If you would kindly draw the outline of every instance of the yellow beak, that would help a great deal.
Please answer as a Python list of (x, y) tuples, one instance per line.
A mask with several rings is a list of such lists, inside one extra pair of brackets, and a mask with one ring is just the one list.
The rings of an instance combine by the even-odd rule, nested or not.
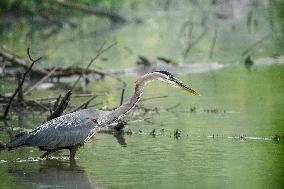
[(187, 85), (178, 80), (179, 79), (173, 78), (173, 80), (172, 80), (175, 84), (177, 86), (193, 95), (198, 96), (202, 96), (200, 94), (191, 88)]

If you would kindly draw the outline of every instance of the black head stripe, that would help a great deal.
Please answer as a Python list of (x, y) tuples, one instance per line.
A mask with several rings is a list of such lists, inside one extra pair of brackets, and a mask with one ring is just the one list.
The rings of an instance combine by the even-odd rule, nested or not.
[(161, 71), (156, 71), (154, 72), (159, 72), (160, 73), (168, 76), (172, 76), (173, 75), (169, 72), (165, 70), (159, 70)]

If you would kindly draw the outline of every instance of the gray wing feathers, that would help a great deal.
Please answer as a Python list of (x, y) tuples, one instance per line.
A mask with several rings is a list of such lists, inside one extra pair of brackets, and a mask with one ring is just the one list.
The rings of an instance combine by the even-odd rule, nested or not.
[(29, 133), (25, 134), (19, 138), (18, 138), (14, 140), (9, 143), (6, 144), (6, 146), (10, 149), (20, 146), (25, 145), (27, 138), (29, 138), (29, 134), (27, 134)]
[(54, 119), (46, 123), (35, 129), (29, 133), (7, 144), (7, 148), (12, 148), (23, 145), (36, 146), (46, 149), (51, 149), (62, 148), (82, 144), (94, 134), (98, 128), (98, 124), (93, 119), (99, 115), (100, 113), (96, 111), (88, 109), (84, 110), (65, 115)]

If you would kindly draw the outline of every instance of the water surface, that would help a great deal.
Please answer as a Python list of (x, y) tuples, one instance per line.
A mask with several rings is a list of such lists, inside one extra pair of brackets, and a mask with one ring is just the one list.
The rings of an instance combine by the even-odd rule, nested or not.
[[(194, 97), (178, 90), (157, 82), (146, 88), (143, 97), (154, 95), (168, 94), (168, 98), (149, 101), (145, 101), (143, 105), (150, 108), (157, 106), (161, 109), (169, 107), (173, 104), (180, 103), (180, 105), (168, 112), (145, 115), (152, 123), (142, 122), (130, 122), (126, 129), (130, 129), (135, 133), (124, 136), (127, 147), (122, 147), (112, 135), (98, 134), (78, 151), (77, 166), (70, 167), (68, 160), (61, 157), (68, 154), (67, 150), (55, 155), (53, 160), (39, 160), (38, 156), (42, 153), (35, 148), (24, 148), (0, 154), (1, 187), (27, 188), (31, 185), (37, 188), (49, 187), (53, 188), (62, 186), (68, 188), (82, 187), (86, 188), (99, 187), (122, 188), (186, 188), (190, 187), (227, 188), (279, 188), (283, 183), (284, 158), (283, 143), (272, 140), (271, 135), (284, 135), (283, 124), (283, 112), (282, 108), (284, 103), (283, 95), (284, 89), (282, 84), (284, 67), (274, 66), (276, 67), (262, 67), (251, 73), (241, 67), (234, 67), (213, 73), (187, 76), (187, 75), (180, 76), (186, 81), (190, 80), (195, 88), (202, 92), (202, 97)], [(180, 139), (174, 139), (173, 132), (176, 128), (182, 130)], [(154, 128), (158, 134), (155, 138), (149, 134)], [(7, 134), (1, 131), (2, 140), (7, 139)], [(191, 112), (189, 107), (196, 107), (196, 112)], [(218, 112), (207, 112), (207, 109), (214, 109)], [(144, 131), (139, 135), (139, 130)], [(160, 129), (166, 130), (160, 133)], [(129, 89), (129, 94), (133, 91)]]
[[(160, 56), (172, 59), (181, 65), (217, 62), (226, 66), (222, 69), (205, 73), (176, 75), (184, 82), (188, 83), (203, 95), (199, 97), (190, 96), (185, 92), (158, 82), (151, 83), (145, 89), (142, 98), (164, 95), (169, 97), (140, 102), (139, 105), (148, 108), (158, 108), (158, 112), (141, 116), (130, 114), (126, 117), (128, 124), (124, 131), (132, 130), (132, 135), (125, 134), (120, 140), (111, 135), (99, 133), (79, 150), (75, 164), (70, 165), (67, 156), (69, 151), (64, 151), (54, 154), (51, 160), (42, 160), (38, 158), (42, 152), (35, 148), (20, 148), (9, 152), (5, 151), (0, 152), (0, 188), (183, 188), (284, 188), (284, 142), (275, 140), (275, 135), (284, 136), (284, 65), (253, 66), (250, 72), (243, 64), (244, 58), (249, 55), (254, 59), (270, 57), (277, 62), (277, 56), (283, 54), (283, 15), (280, 1), (245, 1), (185, 1), (171, 2), (167, 9), (164, 5), (164, 1), (124, 1), (120, 2), (120, 13), (128, 18), (141, 17), (143, 22), (139, 24), (132, 23), (96, 36), (92, 35), (97, 27), (108, 24), (91, 16), (85, 16), (81, 21), (85, 26), (79, 29), (63, 28), (61, 32), (48, 38), (43, 38), (35, 22), (32, 26), (25, 24), (24, 19), (15, 20), (13, 27), (3, 29), (0, 38), (5, 47), (25, 57), (26, 48), (31, 47), (34, 56), (44, 56), (42, 67), (78, 65), (87, 65), (89, 61), (96, 53), (96, 49), (104, 42), (118, 41), (117, 45), (102, 56), (91, 68), (106, 70), (130, 68), (135, 67), (138, 55), (145, 56), (154, 61)], [(8, 129), (1, 121), (0, 126), (0, 142), (7, 142), (22, 128), (34, 128), (43, 122), (48, 114), (30, 111), (13, 112)], [(106, 77), (103, 81), (90, 78), (91, 82), (87, 89), (91, 92), (99, 92), (105, 95), (95, 99), (91, 105), (103, 102), (98, 108), (117, 106), (120, 101), (121, 83), (112, 78)], [(16, 86), (14, 78), (0, 77), (1, 93), (12, 92)], [(31, 99), (58, 95), (66, 91), (58, 90), (39, 90), (27, 97)], [(125, 95), (127, 99), (133, 92), (137, 76), (121, 78), (128, 84)], [(196, 40), (205, 27), (206, 32), (201, 40), (185, 55), (188, 44)], [(82, 103), (82, 99), (71, 99), (70, 107)], [(211, 45), (215, 35), (217, 35), (215, 46), (212, 53)], [(177, 140), (173, 135), (176, 129), (181, 133)], [(252, 13), (253, 22), (247, 24)], [(155, 128), (156, 133), (155, 137), (150, 134)], [(192, 29), (192, 36), (188, 36)]]

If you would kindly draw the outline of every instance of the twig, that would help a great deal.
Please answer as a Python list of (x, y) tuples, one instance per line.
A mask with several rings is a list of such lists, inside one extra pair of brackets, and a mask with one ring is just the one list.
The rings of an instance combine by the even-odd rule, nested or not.
[(192, 35), (194, 27), (194, 23), (190, 23), (189, 27), (190, 27), (189, 33), (188, 36), (188, 45), (184, 53), (184, 57), (188, 54), (190, 50), (193, 43), (192, 40)]
[(34, 89), (50, 77), (57, 69), (57, 67), (54, 68), (45, 76), (39, 81), (27, 90), (26, 91), (25, 93), (24, 91), (24, 95), (26, 95), (33, 91)]
[(43, 109), (47, 111), (49, 110), (49, 107), (47, 107), (36, 101), (32, 100), (33, 101), (29, 101), (35, 103), (36, 104)]
[(61, 99), (61, 93), (56, 99), (56, 100), (53, 105), (52, 108), (51, 110), (50, 108), (50, 112), (52, 115), (52, 112), (56, 110), (58, 106)]
[[(90, 97), (96, 95), (94, 94), (78, 94), (76, 95), (75, 93), (73, 96), (72, 94), (72, 98), (77, 98)], [(55, 100), (59, 97), (48, 97), (46, 98), (42, 98), (34, 99), (37, 101), (46, 101)], [(103, 96), (103, 94), (100, 94), (96, 93), (97, 96)]]
[[(0, 57), (1, 57), (5, 60), (16, 66), (14, 67), (23, 67), (24, 69), (28, 69), (30, 66), (25, 60), (20, 58), (16, 55), (11, 53), (12, 52), (0, 52)], [(38, 68), (34, 68), (30, 71), (37, 73), (41, 75), (45, 75), (49, 73), (47, 72), (43, 69)]]
[(267, 39), (272, 35), (270, 33), (264, 36), (264, 37), (257, 41), (247, 48), (245, 49), (241, 55), (241, 57), (243, 57), (247, 54), (255, 47), (259, 44), (266, 40)]
[(180, 103), (178, 103), (170, 107), (166, 108), (166, 111), (169, 111), (176, 108), (176, 107), (180, 106)]
[(217, 38), (218, 31), (216, 26), (215, 28), (214, 35), (214, 36), (212, 40), (212, 42), (210, 48), (209, 55), (209, 59), (212, 59), (213, 55), (216, 42)]
[(187, 56), (190, 51), (195, 45), (199, 43), (200, 40), (204, 37), (207, 32), (207, 27), (204, 26), (202, 33), (200, 33), (200, 34), (194, 41), (190, 42), (189, 43), (187, 47), (184, 52), (183, 56), (186, 57), (187, 57)]
[(112, 78), (122, 83), (123, 87), (122, 85), (122, 88), (126, 88), (127, 84), (124, 80), (110, 73), (105, 72), (101, 72), (105, 74), (104, 75)]
[(17, 102), (22, 102), (24, 99), (23, 88), (21, 84), (22, 74), (21, 72), (17, 72), (16, 74), (16, 78), (18, 82), (18, 87), (19, 89), (17, 97)]
[(77, 111), (81, 109), (83, 109), (87, 107), (91, 101), (95, 99), (97, 96), (98, 95), (93, 95), (92, 97), (88, 99), (80, 105), (74, 109), (69, 112), (71, 113)]
[(23, 84), (28, 73), (31, 71), (34, 64), (42, 58), (40, 56), (39, 58), (35, 60), (31, 57), (30, 52), (30, 47), (29, 49), (28, 47), (27, 52), (29, 58), (32, 62), (31, 64), (24, 74), (22, 79), (15, 91), (11, 97), (6, 107), (6, 109), (3, 115), (4, 119), (6, 119), (8, 115), (11, 104), (15, 97), (18, 93)]
[[(107, 47), (103, 49), (105, 43), (103, 43), (103, 44), (100, 48), (96, 56), (90, 60), (89, 64), (87, 65), (86, 70), (90, 69), (89, 68), (96, 59), (102, 54), (111, 48), (118, 43), (116, 42), (113, 43)], [(83, 74), (84, 75), (84, 72), (82, 72), (82, 74), (80, 74), (76, 81), (73, 83), (71, 90), (73, 90), (81, 78)]]
[(189, 34), (189, 38), (188, 45), (183, 53), (183, 57), (186, 58), (193, 47), (198, 44), (201, 39), (205, 36), (208, 30), (208, 28), (206, 24), (207, 19), (208, 15), (204, 13), (202, 13), (203, 16), (200, 22), (200, 26), (201, 26), (203, 31), (200, 34), (195, 40), (192, 40), (193, 33), (193, 29), (194, 23), (193, 23), (189, 21), (185, 22), (183, 26), (181, 31), (182, 31), (187, 28), (186, 27), (188, 24), (191, 27), (188, 36)]
[(103, 103), (104, 102), (101, 102), (88, 106), (90, 108), (91, 107), (95, 107), (99, 105), (102, 105)]
[(125, 88), (123, 87), (121, 94), (120, 107), (122, 105), (124, 98), (124, 96)]
[(117, 80), (118, 81), (122, 83), (122, 94), (120, 104), (121, 106), (123, 102), (125, 88), (127, 87), (127, 83), (123, 80), (122, 79), (111, 74), (106, 73), (104, 74), (112, 78)]
[(149, 100), (154, 99), (162, 98), (166, 98), (169, 96), (165, 95), (163, 96), (150, 97), (142, 99), (141, 98), (140, 102)]
[(61, 116), (63, 112), (66, 108), (70, 100), (70, 95), (71, 97), (72, 92), (69, 90), (65, 95), (61, 101), (59, 105), (56, 109), (47, 119), (47, 121), (48, 121), (57, 117)]

